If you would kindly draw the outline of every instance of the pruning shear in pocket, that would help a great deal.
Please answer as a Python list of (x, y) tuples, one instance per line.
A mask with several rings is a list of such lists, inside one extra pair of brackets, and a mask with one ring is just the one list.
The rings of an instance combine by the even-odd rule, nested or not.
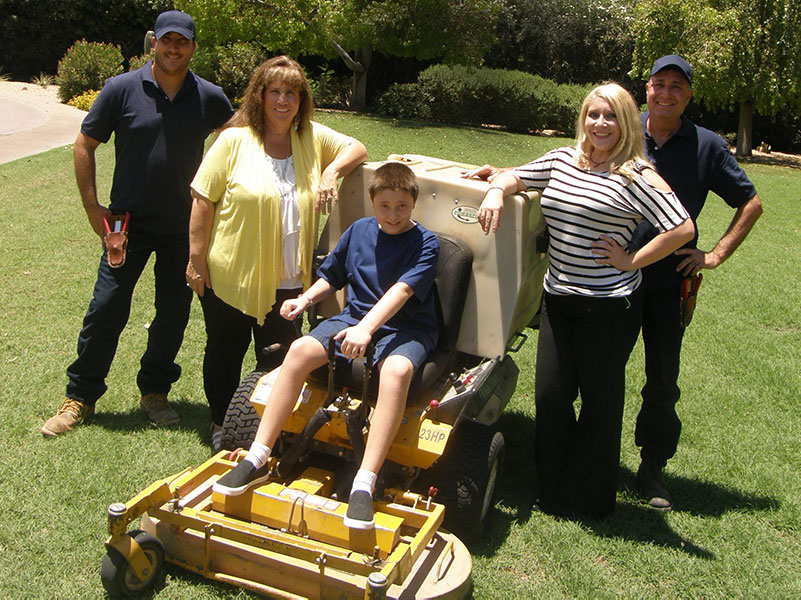
[(696, 303), (697, 293), (700, 287), (703, 277), (701, 272), (683, 279), (681, 283), (680, 292), (680, 321), (681, 327), (686, 328), (691, 322)]
[(130, 215), (127, 211), (123, 214), (119, 215), (107, 215), (103, 217), (105, 233), (103, 240), (107, 253), (107, 261), (110, 267), (115, 268), (121, 267), (125, 262), (128, 239), (128, 227)]

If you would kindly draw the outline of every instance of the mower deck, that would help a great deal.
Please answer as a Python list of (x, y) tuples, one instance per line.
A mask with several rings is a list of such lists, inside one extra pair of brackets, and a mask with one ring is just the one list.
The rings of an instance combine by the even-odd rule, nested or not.
[(375, 529), (357, 530), (346, 528), (342, 521), (348, 505), (330, 497), (333, 474), (312, 466), (291, 482), (272, 480), (235, 498), (211, 492), (214, 482), (237, 464), (240, 457), (221, 452), (196, 469), (156, 482), (124, 505), (115, 504), (109, 510), (110, 537), (106, 544), (122, 554), (134, 575), (144, 580), (146, 572), (137, 573), (137, 567), (147, 569), (137, 545), (125, 531), (129, 523), (142, 514), (141, 528), (162, 542), (165, 560), (207, 577), (280, 598), (374, 598), (450, 598), (464, 598), (470, 591), (471, 558), (465, 546), (453, 535), (438, 531), (445, 508), (420, 495), (391, 489), (383, 500), (375, 502)]

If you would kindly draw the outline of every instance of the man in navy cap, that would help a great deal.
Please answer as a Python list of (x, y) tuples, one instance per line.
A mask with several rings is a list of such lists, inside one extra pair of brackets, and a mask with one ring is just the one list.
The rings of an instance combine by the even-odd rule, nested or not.
[[(695, 223), (710, 190), (736, 210), (732, 222), (712, 249), (707, 251), (696, 248), (697, 236), (682, 249), (643, 270), (645, 295), (642, 331), (645, 353), (646, 382), (641, 392), (643, 401), (636, 423), (635, 442), (641, 449), (641, 463), (636, 474), (640, 491), (651, 507), (662, 510), (672, 509), (672, 498), (661, 473), (667, 462), (676, 453), (681, 427), (675, 408), (680, 396), (678, 380), (682, 338), (691, 313), (688, 309), (693, 299), (682, 301), (682, 292), (692, 294), (699, 282), (695, 277), (702, 270), (716, 268), (730, 256), (745, 238), (763, 210), (753, 185), (736, 161), (724, 140), (716, 134), (693, 123), (682, 115), (692, 96), (692, 67), (681, 57), (672, 53), (654, 61), (646, 89), (648, 111), (641, 116), (646, 138), (646, 149), (658, 172), (670, 186), (686, 208)], [(648, 226), (640, 224), (631, 245), (641, 245), (649, 239)]]
[[(63, 434), (93, 415), (96, 401), (107, 389), (105, 382), (121, 333), (127, 322), (134, 288), (151, 254), (155, 254), (155, 314), (148, 329), (148, 340), (136, 381), (141, 394), (139, 405), (154, 425), (165, 426), (180, 423), (180, 415), (168, 403), (167, 396), (181, 369), (175, 361), (189, 316), (191, 290), (186, 286), (184, 273), (188, 258), (188, 225), (191, 203), (188, 187), (202, 158), (205, 138), (228, 120), (234, 111), (220, 88), (191, 73), (188, 66), (196, 46), (194, 22), (188, 14), (173, 10), (159, 14), (154, 25), (153, 60), (136, 70), (108, 79), (84, 120), (74, 145), (75, 174), (83, 205), (93, 231), (103, 238), (110, 215), (129, 214), (127, 257), (114, 256), (112, 261), (105, 250), (101, 258), (93, 293), (78, 339), (77, 358), (67, 369), (68, 382), (65, 397), (58, 412), (40, 428), (45, 437)], [(115, 134), (115, 166), (108, 208), (98, 203), (96, 182), (95, 149), (108, 140)]]

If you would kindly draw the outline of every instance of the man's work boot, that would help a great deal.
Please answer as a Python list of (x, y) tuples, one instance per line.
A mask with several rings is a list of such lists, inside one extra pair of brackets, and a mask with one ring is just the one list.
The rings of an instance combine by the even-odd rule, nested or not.
[(59, 410), (54, 416), (47, 420), (41, 429), (41, 433), (47, 437), (53, 437), (71, 431), (73, 427), (85, 421), (94, 414), (94, 407), (68, 397), (65, 397)]
[(637, 479), (641, 495), (648, 501), (649, 506), (657, 510), (668, 511), (672, 509), (672, 499), (663, 478), (662, 471), (663, 466), (661, 461), (651, 458), (642, 458), (640, 465), (637, 472)]
[(180, 414), (169, 405), (166, 394), (151, 393), (141, 395), (139, 407), (148, 414), (150, 420), (156, 427), (167, 426), (171, 426), (180, 423), (181, 419)]

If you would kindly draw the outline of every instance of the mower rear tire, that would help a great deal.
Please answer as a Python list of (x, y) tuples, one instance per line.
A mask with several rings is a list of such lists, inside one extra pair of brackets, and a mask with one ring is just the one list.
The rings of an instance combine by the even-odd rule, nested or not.
[(438, 492), (435, 501), (446, 506), (444, 521), (444, 526), (468, 544), (482, 535), (489, 510), (493, 504), (497, 481), (501, 470), (505, 453), (505, 442), (502, 434), (494, 428), (470, 421), (464, 421), (456, 428), (443, 454), (431, 471), (431, 479)]
[(232, 398), (226, 413), (222, 426), (221, 449), (232, 450), (239, 448), (249, 449), (255, 437), (260, 420), (250, 400), (259, 380), (267, 372), (255, 369), (243, 378)]

